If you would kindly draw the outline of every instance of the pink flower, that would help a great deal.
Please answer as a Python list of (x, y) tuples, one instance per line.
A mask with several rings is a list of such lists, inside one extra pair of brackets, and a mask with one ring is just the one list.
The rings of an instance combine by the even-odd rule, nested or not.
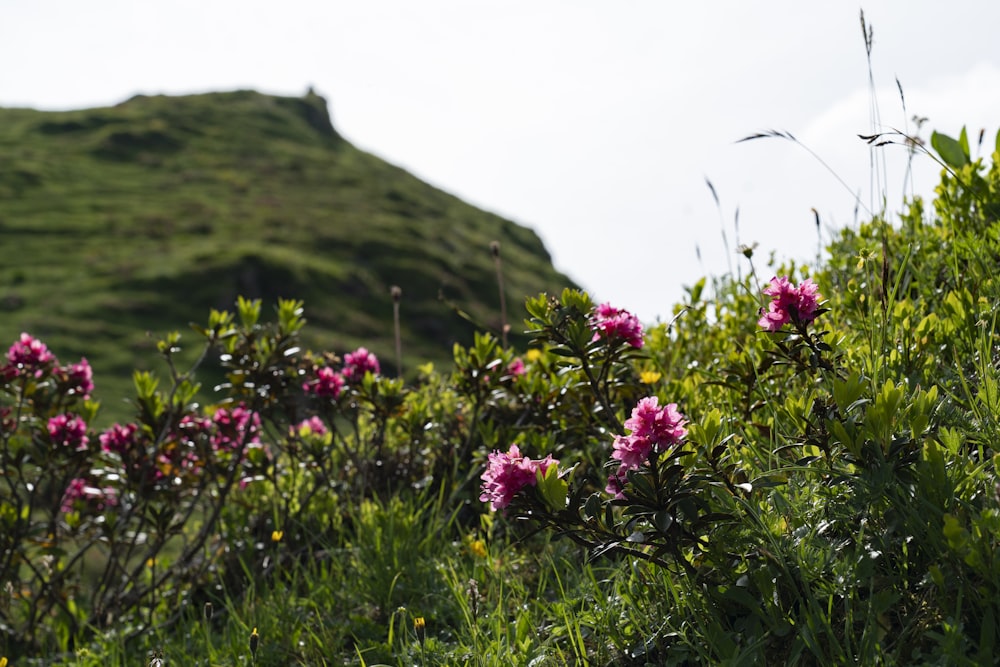
[(632, 432), (632, 437), (648, 438), (659, 453), (681, 442), (686, 434), (685, 424), (686, 420), (679, 412), (674, 402), (658, 408), (658, 399), (655, 395), (640, 400), (631, 413), (631, 418), (625, 421), (624, 427)]
[(132, 449), (135, 443), (135, 435), (137, 431), (137, 425), (132, 423), (127, 424), (123, 426), (116, 423), (98, 437), (103, 452), (113, 452), (123, 456)]
[(620, 467), (618, 471), (609, 476), (605, 492), (613, 496), (618, 500), (624, 499), (624, 487), (626, 479), (625, 474)]
[(337, 398), (340, 394), (345, 384), (344, 377), (334, 371), (332, 368), (324, 366), (316, 370), (316, 378), (307, 382), (302, 385), (304, 391), (319, 396)]
[(185, 414), (178, 423), (178, 436), (184, 444), (190, 446), (198, 436), (209, 433), (212, 429), (213, 423), (210, 418), (189, 414)]
[(772, 278), (768, 286), (762, 290), (763, 294), (773, 297), (766, 311), (762, 312), (758, 325), (767, 331), (774, 332), (780, 330), (783, 325), (790, 322), (797, 322), (806, 324), (814, 320), (820, 297), (817, 286), (809, 278), (796, 287), (791, 284), (786, 276)]
[(73, 478), (67, 487), (62, 498), (60, 509), (62, 513), (68, 513), (74, 510), (78, 500), (86, 500), (98, 511), (118, 505), (118, 491), (113, 487), (99, 488), (91, 484), (86, 478)]
[(8, 349), (7, 356), (14, 376), (19, 375), (21, 370), (35, 370), (36, 376), (40, 374), (42, 365), (56, 361), (55, 356), (50, 352), (45, 344), (26, 333), (22, 333), (19, 339)]
[(80, 362), (61, 369), (59, 371), (67, 377), (67, 391), (71, 394), (77, 395), (85, 399), (89, 399), (90, 392), (94, 390), (93, 375), (92, 369), (86, 358), (81, 358)]
[(659, 406), (657, 397), (651, 396), (640, 400), (624, 425), (630, 434), (616, 436), (613, 445), (612, 459), (620, 462), (617, 471), (609, 477), (608, 484), (605, 490), (617, 498), (622, 498), (627, 472), (648, 464), (652, 452), (663, 453), (680, 444), (688, 431), (683, 427), (687, 422), (683, 415), (678, 411), (675, 403)]
[(614, 439), (612, 459), (620, 461), (623, 467), (627, 469), (635, 469), (647, 462), (653, 449), (653, 444), (649, 438), (632, 435), (623, 436), (618, 434)]
[(525, 366), (523, 361), (520, 357), (516, 357), (507, 365), (507, 373), (512, 376), (517, 377), (525, 374)]
[(815, 313), (818, 308), (819, 300), (823, 297), (818, 291), (818, 286), (810, 279), (806, 279), (798, 286), (798, 297), (797, 310), (800, 320), (804, 322), (811, 322), (815, 317)]
[(364, 347), (359, 347), (357, 350), (344, 356), (344, 366), (342, 373), (345, 380), (350, 381), (357, 381), (363, 378), (366, 372), (371, 372), (374, 376), (380, 374), (380, 368), (378, 360), (376, 356)]
[(61, 503), (61, 512), (66, 513), (73, 511), (75, 502), (85, 496), (85, 491), (87, 484), (87, 480), (80, 478), (74, 478), (70, 482), (65, 490)]
[(595, 332), (592, 340), (596, 341), (602, 338), (612, 341), (622, 340), (636, 348), (641, 348), (644, 344), (642, 326), (637, 317), (626, 310), (614, 308), (608, 303), (597, 305), (590, 319), (590, 326)]
[(213, 451), (226, 450), (236, 451), (245, 446), (249, 447), (260, 444), (259, 434), (261, 429), (259, 414), (249, 410), (242, 404), (238, 404), (231, 409), (219, 408), (213, 416), (212, 421), (217, 429), (211, 440)]
[(507, 453), (502, 453), (496, 450), (488, 455), (488, 467), (481, 477), (483, 481), (480, 501), (490, 502), (493, 511), (507, 507), (515, 495), (527, 486), (533, 486), (537, 483), (536, 472), (540, 472), (544, 475), (551, 465), (558, 465), (558, 460), (552, 459), (551, 454), (541, 461), (532, 461), (529, 457), (522, 456), (517, 445), (511, 445)]
[(86, 423), (79, 417), (65, 412), (49, 419), (47, 427), (52, 443), (61, 446), (71, 447), (78, 451), (85, 450), (89, 441), (86, 435)]

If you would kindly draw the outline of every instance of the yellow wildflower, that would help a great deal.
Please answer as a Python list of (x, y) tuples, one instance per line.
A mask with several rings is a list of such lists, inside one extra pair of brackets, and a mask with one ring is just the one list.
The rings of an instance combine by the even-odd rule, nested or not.
[(640, 382), (644, 384), (652, 384), (657, 382), (661, 379), (662, 375), (659, 371), (644, 371), (640, 373)]
[(468, 547), (470, 553), (479, 558), (487, 558), (487, 552), (484, 540), (478, 539), (469, 542)]

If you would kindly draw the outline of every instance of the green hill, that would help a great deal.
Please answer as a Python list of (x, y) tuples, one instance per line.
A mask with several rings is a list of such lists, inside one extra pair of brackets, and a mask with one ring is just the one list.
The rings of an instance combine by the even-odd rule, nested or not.
[(469, 343), (476, 326), (456, 313), (456, 306), (487, 329), (499, 327), (499, 299), (490, 242), (501, 242), (509, 320), (520, 330), (524, 296), (574, 285), (552, 266), (550, 257), (534, 231), (476, 208), (351, 145), (333, 128), (324, 99), (312, 93), (296, 99), (240, 91), (180, 97), (138, 96), (113, 107), (66, 112), (0, 108), (0, 233), (6, 258), (0, 267), (0, 340), (4, 345), (23, 330), (40, 337), (66, 362), (86, 354), (93, 364), (106, 417), (124, 409), (118, 400), (129, 393), (133, 368), (161, 368), (154, 350), (156, 338), (189, 322), (204, 322), (210, 308), (231, 309), (237, 295), (262, 298), (267, 308), (279, 297), (305, 300), (311, 348), (342, 352), (363, 343), (394, 365), (391, 285), (401, 285), (404, 365), (449, 358), (452, 342)]

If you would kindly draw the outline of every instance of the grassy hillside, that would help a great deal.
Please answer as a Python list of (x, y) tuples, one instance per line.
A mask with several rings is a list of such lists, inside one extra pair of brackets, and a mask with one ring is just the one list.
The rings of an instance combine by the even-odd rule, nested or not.
[(240, 91), (183, 97), (139, 96), (111, 108), (56, 113), (0, 108), (0, 234), (6, 254), (0, 270), (0, 341), (10, 341), (24, 329), (41, 336), (68, 361), (86, 353), (102, 381), (96, 394), (112, 414), (119, 408), (108, 403), (128, 394), (132, 368), (156, 368), (155, 338), (190, 321), (202, 322), (210, 308), (231, 309), (237, 295), (262, 298), (268, 308), (277, 297), (304, 299), (310, 324), (307, 345), (340, 352), (363, 343), (388, 360), (393, 358), (391, 285), (401, 285), (404, 364), (449, 358), (453, 341), (470, 342), (475, 326), (455, 313), (452, 303), (488, 329), (499, 326), (499, 299), (489, 242), (501, 242), (510, 319), (519, 330), (525, 295), (559, 290), (573, 283), (553, 268), (548, 254), (534, 231), (477, 209), (352, 146), (335, 132), (322, 97), (286, 98)]

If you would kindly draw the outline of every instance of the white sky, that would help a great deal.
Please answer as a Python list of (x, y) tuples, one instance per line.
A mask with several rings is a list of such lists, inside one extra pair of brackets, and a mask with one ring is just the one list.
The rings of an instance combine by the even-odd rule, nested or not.
[[(351, 142), (470, 202), (536, 229), (560, 268), (601, 299), (632, 310), (646, 321), (668, 317), (683, 288), (702, 275), (739, 267), (733, 219), (739, 207), (739, 242), (759, 242), (758, 257), (815, 258), (817, 238), (811, 207), (818, 209), (825, 229), (854, 222), (854, 196), (799, 145), (775, 139), (736, 144), (739, 138), (767, 129), (789, 131), (827, 162), (868, 207), (878, 209), (881, 196), (872, 196), (871, 152), (855, 135), (872, 132), (867, 68), (857, 6), (842, 2), (707, 0), (702, 2), (551, 0), (286, 0), (280, 3), (251, 0), (0, 0), (0, 106), (64, 109), (111, 105), (140, 92), (176, 94), (249, 88), (275, 94), (302, 95), (310, 84), (330, 101), (334, 125)], [(922, 133), (935, 129), (955, 136), (966, 123), (973, 143), (983, 127), (988, 155), (1000, 124), (1000, 1), (873, 0), (862, 5), (874, 33), (873, 67), (883, 129), (903, 128), (914, 113), (930, 118)], [(903, 149), (889, 147), (885, 195), (890, 213), (900, 208), (906, 156)], [(917, 160), (914, 181), (917, 192), (931, 192), (939, 170), (926, 158)], [(705, 182), (711, 179), (722, 202), (722, 219)], [(902, 111), (895, 77), (904, 88), (908, 113)], [(724, 252), (723, 225), (732, 257)]]

